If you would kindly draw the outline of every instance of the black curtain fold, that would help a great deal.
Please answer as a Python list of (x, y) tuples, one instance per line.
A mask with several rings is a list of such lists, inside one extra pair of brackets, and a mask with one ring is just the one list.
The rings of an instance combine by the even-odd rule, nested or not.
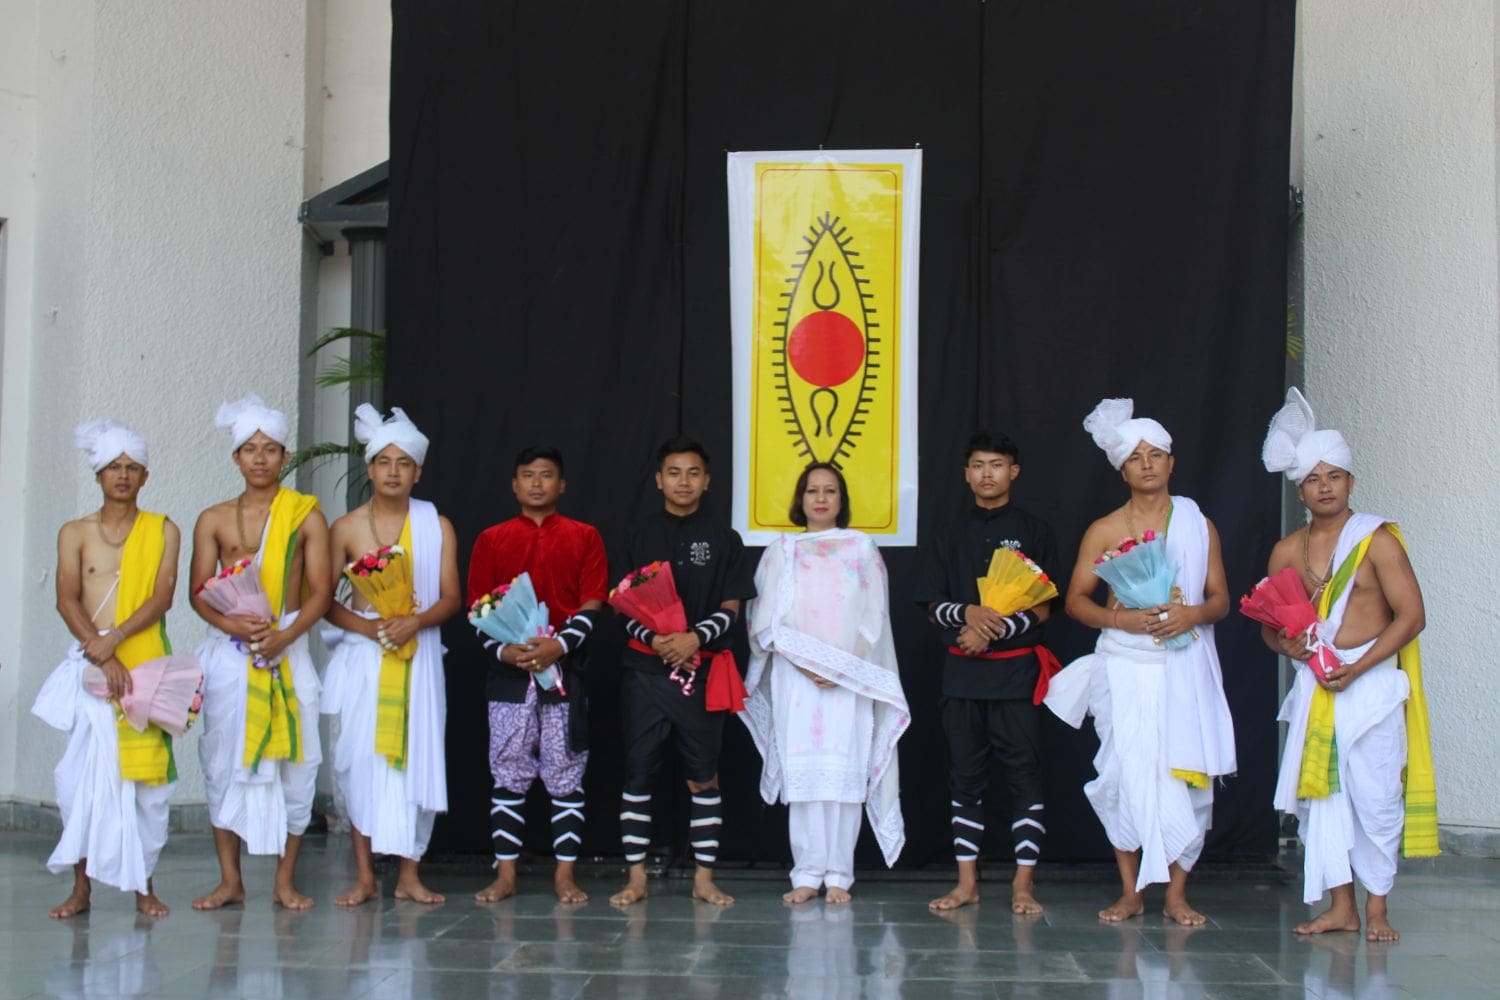
[[(1293, 10), (1290, 0), (1251, 5), (1222, 1), (1146, 10), (1094, 1), (1070, 5), (833, 0), (724, 5), (655, 0), (616, 5), (394, 0), (388, 399), (405, 407), (434, 439), (420, 489), (454, 520), (465, 553), (480, 529), (513, 514), (511, 456), (526, 443), (556, 442), (568, 457), (564, 512), (596, 524), (613, 546), (633, 519), (660, 503), (650, 479), (654, 445), (679, 429), (702, 439), (716, 460), (709, 505), (728, 516), (732, 457), (726, 150), (914, 147), (924, 149), (920, 289), (920, 538), (963, 508), (962, 442), (978, 423), (1011, 432), (1024, 450), (1016, 501), (1052, 520), (1070, 564), (1085, 525), (1125, 499), (1119, 479), (1081, 429), (1082, 417), (1102, 395), (1130, 395), (1175, 434), (1176, 490), (1196, 497), (1220, 529), (1232, 592), (1258, 579), (1278, 529), (1279, 487), (1258, 465), (1260, 434), (1281, 393), (1285, 318), (1285, 217)], [(1233, 614), (1218, 631), (1241, 771), (1219, 791), (1209, 857), (1274, 853), (1275, 668), (1256, 631)], [(908, 865), (949, 860), (943, 739), (936, 723), (938, 652), (911, 597), (917, 550), (888, 548), (893, 625), (914, 722), (901, 746)], [(488, 797), (482, 654), (462, 623), (447, 627), (451, 812), (437, 826), (436, 849), (486, 852)], [(586, 851), (618, 854), (619, 734), (613, 629), (594, 646)], [(759, 760), (737, 720), (726, 725), (724, 858), (778, 863), (787, 856), (784, 811), (758, 802)], [(1047, 718), (1051, 858), (1108, 858), (1108, 846), (1081, 793), (1096, 742)], [(1088, 650), (1094, 637), (1055, 616), (1050, 643), (1065, 661)], [(658, 806), (658, 838), (686, 820)], [(872, 843), (862, 842), (861, 863), (878, 863)], [(1003, 785), (989, 799), (1003, 816)]]

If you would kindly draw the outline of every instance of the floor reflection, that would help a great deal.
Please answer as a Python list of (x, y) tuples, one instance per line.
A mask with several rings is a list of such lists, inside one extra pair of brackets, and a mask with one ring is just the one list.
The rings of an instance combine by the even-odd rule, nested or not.
[[(1500, 861), (1445, 859), (1402, 876), (1391, 905), (1404, 939), (1381, 946), (1352, 933), (1299, 940), (1290, 929), (1309, 915), (1296, 882), (1202, 881), (1193, 899), (1211, 920), (1204, 928), (1178, 928), (1156, 910), (1116, 926), (1099, 922), (1100, 885), (1082, 879), (1045, 885), (1045, 915), (1012, 916), (1000, 890), (980, 905), (937, 915), (927, 909), (932, 882), (863, 879), (850, 906), (829, 906), (821, 899), (793, 908), (781, 903), (780, 880), (724, 876), (738, 902), (727, 909), (693, 901), (687, 880), (656, 879), (649, 899), (621, 911), (601, 896), (619, 873), (597, 872), (588, 881), (596, 897), (585, 905), (559, 906), (543, 873), (525, 877), (517, 898), (480, 906), (471, 897), (479, 866), (431, 864), (429, 884), (450, 899), (432, 908), (387, 898), (347, 911), (331, 904), (352, 875), (347, 838), (308, 839), (300, 873), (319, 906), (303, 914), (277, 909), (263, 890), (242, 905), (206, 914), (179, 904), (169, 917), (155, 921), (135, 915), (129, 896), (98, 893), (93, 911), (72, 921), (47, 921), (38, 908), (56, 895), (57, 882), (43, 867), (51, 841), (32, 835), (2, 834), (0, 852), (0, 996), (118, 997), (420, 997), (673, 1000), (740, 1000), (765, 997), (1055, 998), (1168, 998), (1214, 996), (1283, 1000), (1308, 996), (1353, 1000), (1494, 995), (1500, 945)], [(216, 875), (209, 838), (175, 837), (157, 873), (175, 900)], [(246, 859), (248, 881), (269, 886), (274, 859)]]
[(131, 925), (118, 929), (92, 932), (87, 918), (70, 920), (64, 924), (72, 938), (71, 956), (66, 964), (60, 963), (49, 969), (45, 977), (46, 993), (51, 996), (89, 1000), (153, 994), (161, 987), (162, 975), (151, 947), (151, 936), (158, 922), (152, 918), (138, 916)]

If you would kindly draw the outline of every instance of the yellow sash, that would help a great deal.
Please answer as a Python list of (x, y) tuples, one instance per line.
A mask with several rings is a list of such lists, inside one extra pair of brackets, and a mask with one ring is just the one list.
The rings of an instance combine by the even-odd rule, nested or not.
[[(384, 755), (392, 769), (404, 770), (407, 755), (408, 713), (412, 660), (399, 658), (391, 652), (383, 651), (380, 665), (375, 736), (375, 752)], [(415, 562), (412, 545), (410, 516), (403, 525), (398, 543)]]
[[(152, 597), (165, 549), (165, 514), (140, 511), (123, 546), (114, 623), (118, 627)], [(137, 732), (121, 715), (116, 723), (122, 779), (157, 786), (177, 779), (170, 735), (154, 725), (148, 725), (144, 732)], [(171, 653), (163, 616), (157, 623), (127, 638), (118, 645), (114, 656), (128, 669)]]
[[(247, 658), (247, 697), (245, 715), (245, 742), (242, 766), (253, 769), (263, 760), (285, 759), (291, 762), (301, 762), (303, 758), (299, 728), (299, 709), (289, 663), (284, 661), (275, 669), (256, 669), (252, 656)], [(260, 580), (273, 614), (280, 618), (284, 608), (286, 586), (295, 555), (298, 529), (309, 513), (318, 507), (317, 498), (282, 487), (272, 502), (265, 539), (261, 551)]]
[[(1429, 721), (1422, 681), (1420, 643), (1416, 636), (1397, 653), (1398, 667), (1407, 674), (1410, 691), (1405, 706), (1407, 737), (1407, 764), (1402, 776), (1405, 787), (1405, 823), (1403, 837), (1403, 854), (1408, 857), (1423, 857), (1439, 855), (1434, 767), (1431, 754)], [(1299, 798), (1322, 798), (1340, 790), (1338, 775), (1338, 753), (1335, 735), (1335, 695), (1319, 685), (1314, 692), (1310, 708), (1300, 770), (1297, 794)], [(1367, 553), (1373, 535), (1362, 540), (1343, 562), (1320, 598), (1318, 613), (1325, 620), (1335, 600), (1351, 582)], [(1388, 528), (1405, 549), (1405, 541), (1396, 524), (1388, 522), (1381, 527)]]

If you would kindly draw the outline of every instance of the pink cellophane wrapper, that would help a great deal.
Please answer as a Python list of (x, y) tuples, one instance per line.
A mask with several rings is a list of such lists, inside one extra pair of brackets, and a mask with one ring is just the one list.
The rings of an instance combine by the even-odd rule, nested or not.
[[(191, 654), (172, 654), (137, 665), (129, 671), (132, 689), (120, 700), (120, 706), (130, 726), (142, 733), (150, 723), (175, 736), (182, 736), (189, 726), (190, 714), (201, 701), (203, 672), (197, 658)], [(108, 683), (101, 668), (91, 665), (83, 671), (82, 683), (87, 692), (101, 698), (109, 698)]]

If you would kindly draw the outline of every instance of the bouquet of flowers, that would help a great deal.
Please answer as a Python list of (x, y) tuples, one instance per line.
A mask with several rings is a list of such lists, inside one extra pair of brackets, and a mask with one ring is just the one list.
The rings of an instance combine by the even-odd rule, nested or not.
[[(369, 551), (344, 567), (343, 574), (355, 590), (383, 620), (413, 614), (416, 609), (410, 554), (400, 545), (388, 545)], [(376, 634), (383, 649), (402, 660), (410, 660), (416, 651), (416, 636), (398, 647), (386, 640), (383, 625)]]
[[(260, 583), (259, 574), (251, 569), (253, 560), (246, 558), (223, 568), (219, 574), (203, 583), (196, 592), (212, 608), (227, 617), (259, 618), (275, 622), (268, 598)], [(233, 636), (232, 642), (238, 650), (248, 656), (252, 656), (255, 667), (266, 669), (273, 666), (257, 653), (252, 653), (245, 641)]]
[[(529, 573), (524, 572), (507, 584), (500, 585), (477, 599), (468, 610), (468, 621), (480, 635), (487, 637), (485, 649), (495, 644), (526, 643), (532, 639), (553, 637), (555, 631), (550, 624), (547, 605), (537, 600)], [(547, 690), (555, 689), (566, 698), (562, 669), (555, 663), (532, 675), (535, 683)]]
[(1240, 603), (1241, 613), (1254, 620), (1278, 630), (1284, 637), (1302, 636), (1310, 665), (1327, 677), (1341, 662), (1329, 644), (1319, 633), (1324, 624), (1307, 595), (1297, 569), (1289, 566), (1257, 583), (1250, 594), (1242, 597)]
[[(676, 589), (670, 562), (655, 561), (627, 574), (610, 593), (607, 603), (617, 611), (634, 619), (653, 632), (661, 634), (673, 634), (687, 631), (686, 612)], [(692, 660), (693, 670), (684, 671), (680, 666), (673, 669), (670, 676), (682, 689), (684, 696), (693, 693), (696, 670), (702, 659), (696, 654)]]
[[(190, 654), (172, 654), (139, 664), (129, 671), (132, 687), (119, 701), (119, 706), (127, 721), (137, 732), (144, 732), (148, 725), (154, 724), (173, 736), (182, 736), (197, 718), (202, 706), (203, 671), (196, 657)], [(107, 679), (101, 667), (90, 665), (83, 670), (82, 682), (86, 691), (100, 698), (110, 698)]]
[(1005, 617), (1037, 606), (1058, 596), (1057, 588), (1040, 566), (1019, 551), (1002, 546), (996, 549), (991, 559), (986, 576), (978, 579), (979, 603)]
[[(1138, 609), (1183, 602), (1181, 590), (1174, 583), (1175, 573), (1166, 558), (1164, 540), (1149, 528), (1139, 542), (1133, 538), (1124, 539), (1116, 549), (1108, 550), (1094, 561), (1093, 571), (1110, 586), (1119, 600), (1127, 607)], [(1199, 637), (1194, 630), (1163, 640), (1152, 640), (1170, 649), (1181, 648)]]

